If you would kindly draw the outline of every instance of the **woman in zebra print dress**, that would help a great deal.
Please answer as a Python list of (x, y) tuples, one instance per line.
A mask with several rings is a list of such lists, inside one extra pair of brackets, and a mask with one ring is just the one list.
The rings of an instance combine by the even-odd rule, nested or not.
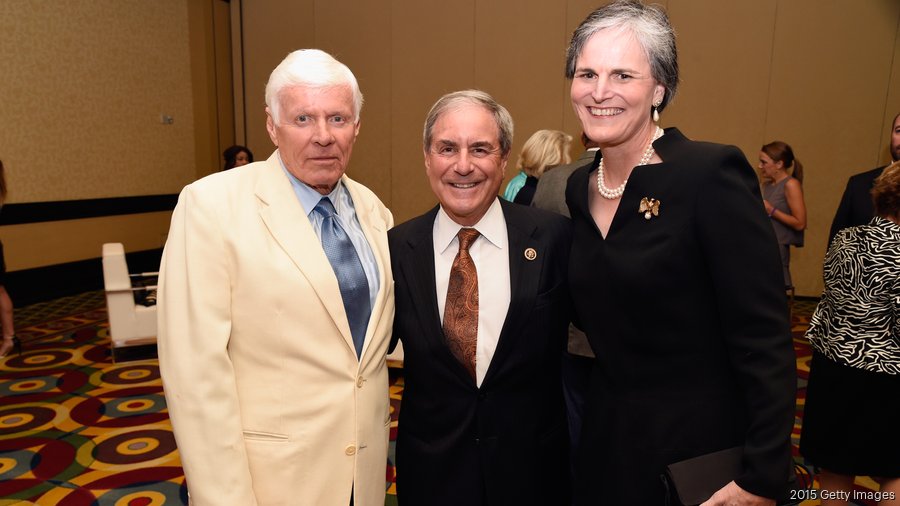
[[(876, 216), (868, 225), (846, 228), (836, 235), (826, 255), (824, 268), (825, 290), (812, 318), (806, 336), (814, 347), (800, 445), (800, 452), (820, 470), (820, 489), (832, 491), (851, 491), (855, 475), (871, 476), (881, 483), (881, 492), (893, 492), (893, 499), (879, 504), (900, 504), (900, 435), (896, 425), (900, 415), (900, 238), (900, 161), (885, 169), (874, 185), (872, 193)], [(823, 500), (822, 505), (849, 504), (842, 500)]]

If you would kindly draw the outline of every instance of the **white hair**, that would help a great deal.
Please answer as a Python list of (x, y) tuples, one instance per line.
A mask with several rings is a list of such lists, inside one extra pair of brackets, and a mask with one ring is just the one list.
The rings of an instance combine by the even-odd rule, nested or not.
[(574, 79), (576, 62), (589, 39), (598, 32), (605, 29), (629, 30), (644, 51), (648, 59), (653, 78), (665, 88), (664, 96), (657, 109), (661, 112), (671, 102), (677, 90), (679, 78), (679, 70), (674, 31), (664, 9), (658, 5), (645, 5), (639, 0), (616, 0), (591, 12), (574, 31), (566, 56), (566, 78)]
[(354, 122), (358, 121), (363, 103), (363, 97), (359, 89), (358, 83), (355, 77), (348, 67), (327, 53), (317, 49), (301, 49), (291, 52), (272, 72), (265, 88), (265, 101), (275, 122), (279, 121), (281, 107), (279, 96), (284, 89), (297, 86), (313, 88), (326, 88), (338, 86), (349, 86), (353, 97)]

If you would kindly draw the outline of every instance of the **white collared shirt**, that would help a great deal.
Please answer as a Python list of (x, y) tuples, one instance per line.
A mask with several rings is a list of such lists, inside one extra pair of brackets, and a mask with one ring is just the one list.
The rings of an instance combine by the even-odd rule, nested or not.
[[(506, 318), (511, 298), (508, 233), (506, 223), (499, 200), (496, 199), (474, 228), (482, 234), (470, 247), (470, 254), (475, 264), (478, 277), (479, 308), (476, 357), (476, 383), (480, 388), (497, 346), (500, 334)], [(437, 302), (441, 321), (443, 321), (450, 271), (459, 249), (458, 232), (463, 227), (452, 220), (442, 208), (437, 213), (433, 229), (433, 237)]]

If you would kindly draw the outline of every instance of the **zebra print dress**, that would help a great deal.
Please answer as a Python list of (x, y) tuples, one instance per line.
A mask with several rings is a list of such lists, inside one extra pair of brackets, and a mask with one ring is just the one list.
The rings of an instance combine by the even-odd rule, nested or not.
[(900, 375), (900, 225), (876, 216), (869, 224), (841, 230), (834, 238), (826, 255), (824, 269), (825, 291), (813, 315), (806, 335), (814, 349), (837, 363), (874, 372)]

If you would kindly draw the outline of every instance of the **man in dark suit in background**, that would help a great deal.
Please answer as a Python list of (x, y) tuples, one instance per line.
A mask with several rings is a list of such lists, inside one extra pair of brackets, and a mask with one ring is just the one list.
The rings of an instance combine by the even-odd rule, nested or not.
[[(585, 334), (570, 323), (567, 349), (563, 356), (562, 374), (571, 448), (577, 447), (581, 426), (585, 394), (589, 386), (590, 376), (594, 356)], [(582, 132), (581, 137), (582, 145), (586, 148), (579, 158), (572, 163), (560, 166), (545, 172), (539, 180), (531, 206), (571, 217), (566, 203), (565, 192), (569, 177), (577, 169), (593, 163), (599, 147)]]
[(425, 122), (424, 147), (426, 173), (440, 206), (389, 231), (389, 243), (394, 271), (396, 311), (393, 342), (403, 340), (405, 386), (397, 440), (397, 492), (400, 505), (518, 505), (567, 504), (569, 498), (565, 410), (560, 375), (561, 354), (565, 348), (569, 306), (567, 279), (570, 227), (565, 217), (497, 199), (511, 147), (513, 125), (508, 112), (484, 92), (469, 90), (446, 94), (432, 108)]
[[(874, 216), (874, 209), (870, 193), (875, 180), (882, 172), (886, 166), (882, 166), (872, 170), (854, 175), (849, 179), (832, 223), (829, 236), (829, 244), (836, 234), (842, 229), (849, 227), (867, 224)], [(891, 132), (890, 153), (893, 161), (900, 161), (900, 113), (893, 120)]]

